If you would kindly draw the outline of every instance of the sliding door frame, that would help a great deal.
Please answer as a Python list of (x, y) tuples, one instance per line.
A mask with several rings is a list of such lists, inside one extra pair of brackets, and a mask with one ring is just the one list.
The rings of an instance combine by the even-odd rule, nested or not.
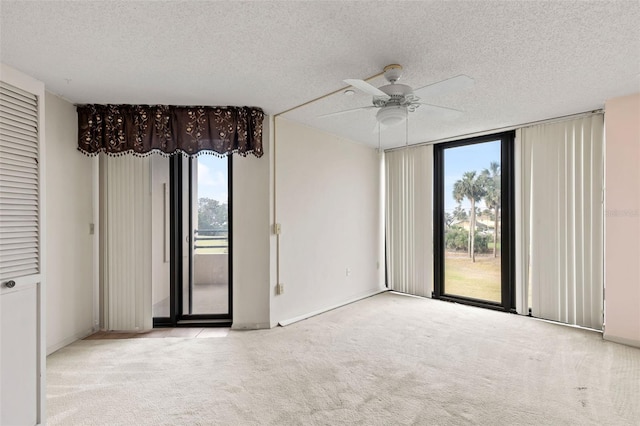
[[(227, 180), (228, 188), (228, 309), (227, 314), (183, 314), (183, 286), (187, 285), (191, 295), (193, 282), (193, 260), (190, 252), (188, 262), (183, 262), (183, 227), (184, 221), (188, 220), (189, 235), (187, 236), (189, 247), (193, 247), (193, 224), (192, 163), (195, 158), (189, 158), (189, 182), (187, 182), (189, 194), (188, 218), (184, 218), (183, 191), (185, 184), (183, 177), (183, 156), (174, 154), (170, 159), (169, 171), (170, 191), (170, 271), (169, 277), (170, 299), (169, 317), (153, 318), (153, 327), (228, 327), (232, 325), (233, 311), (233, 218), (232, 171), (232, 160), (229, 155), (228, 160)], [(188, 282), (184, 282), (184, 268), (189, 268)]]
[[(515, 313), (515, 205), (514, 143), (515, 131), (507, 132), (444, 143), (434, 144), (434, 287), (433, 298), (497, 310), (506, 311)], [(445, 231), (444, 222), (445, 199), (444, 188), (444, 153), (446, 149), (483, 143), (493, 141), (501, 141), (501, 236), (501, 303), (456, 295), (446, 294), (444, 282), (445, 242), (444, 235)]]

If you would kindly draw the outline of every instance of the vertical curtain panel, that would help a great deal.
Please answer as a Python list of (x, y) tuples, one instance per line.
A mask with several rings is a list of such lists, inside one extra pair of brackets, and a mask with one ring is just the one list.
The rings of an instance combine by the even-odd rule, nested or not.
[(431, 297), (433, 286), (432, 197), (433, 173), (433, 146), (428, 145), (392, 151), (385, 154), (386, 194), (386, 248), (388, 285), (390, 289), (414, 295)]
[(533, 316), (596, 329), (602, 329), (603, 313), (603, 132), (604, 121), (602, 113), (587, 117), (550, 124), (543, 124), (521, 129), (518, 133), (520, 144), (520, 217), (522, 221), (521, 252), (525, 258), (520, 260), (526, 272), (520, 275), (529, 281), (523, 284), (531, 286), (521, 293), (530, 297), (529, 303)]
[(103, 199), (101, 217), (101, 243), (103, 302), (104, 326), (109, 330), (131, 331), (152, 329), (152, 251), (150, 158), (140, 158), (132, 156), (124, 156), (116, 158), (107, 157), (101, 158), (101, 190)]
[(260, 108), (246, 107), (216, 107), (200, 106), (196, 107), (157, 105), (81, 105), (77, 107), (78, 119), (78, 150), (91, 156), (101, 152), (111, 155), (122, 155), (127, 154), (146, 155), (152, 152), (167, 154), (183, 153), (189, 155), (195, 155), (201, 152), (216, 154), (221, 156), (236, 153), (244, 156), (252, 154), (259, 158), (263, 155), (262, 132), (264, 113)]

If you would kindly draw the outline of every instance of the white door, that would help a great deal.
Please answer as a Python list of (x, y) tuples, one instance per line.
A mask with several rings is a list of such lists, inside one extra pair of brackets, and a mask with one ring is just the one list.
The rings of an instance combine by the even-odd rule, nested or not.
[(44, 190), (42, 181), (44, 93), (44, 85), (2, 64), (0, 79), (0, 425), (32, 425), (44, 422), (44, 402), (45, 348), (43, 314), (44, 299), (42, 246), (44, 225), (42, 208)]

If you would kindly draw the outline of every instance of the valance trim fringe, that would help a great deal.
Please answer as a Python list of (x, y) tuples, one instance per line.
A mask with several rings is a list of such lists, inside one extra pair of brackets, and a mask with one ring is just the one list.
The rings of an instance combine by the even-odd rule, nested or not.
[(212, 155), (219, 158), (224, 158), (230, 155), (235, 154), (245, 157), (253, 154), (258, 157), (253, 150), (244, 152), (236, 151), (227, 152), (222, 154), (211, 150), (202, 150), (194, 154), (190, 154), (182, 150), (175, 150), (177, 151), (167, 153), (160, 150), (154, 149), (144, 153), (142, 153), (131, 150), (120, 152), (108, 152), (105, 150), (100, 150), (96, 152), (89, 152), (79, 147), (77, 149), (83, 154), (89, 157), (95, 157), (101, 154), (107, 155), (109, 157), (119, 157), (129, 155), (142, 158), (154, 155), (158, 155), (169, 158), (175, 155), (180, 155), (186, 157), (198, 158), (201, 155)]
[(125, 155), (146, 156), (157, 153), (167, 156), (178, 155), (195, 156), (202, 154), (211, 154), (222, 157), (234, 154), (243, 156), (252, 155), (259, 157), (263, 156), (262, 133), (264, 114), (260, 108), (249, 107), (172, 106), (162, 105), (81, 105), (77, 106), (78, 120), (78, 150), (87, 155), (92, 156), (102, 152), (110, 156), (120, 156)]

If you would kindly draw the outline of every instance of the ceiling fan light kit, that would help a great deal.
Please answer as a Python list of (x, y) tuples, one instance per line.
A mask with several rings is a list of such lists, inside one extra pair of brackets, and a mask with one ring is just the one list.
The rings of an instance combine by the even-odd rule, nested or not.
[(376, 118), (381, 125), (388, 127), (396, 125), (401, 123), (407, 118), (408, 112), (407, 107), (398, 105), (393, 106), (386, 106), (380, 109), (376, 114)]

